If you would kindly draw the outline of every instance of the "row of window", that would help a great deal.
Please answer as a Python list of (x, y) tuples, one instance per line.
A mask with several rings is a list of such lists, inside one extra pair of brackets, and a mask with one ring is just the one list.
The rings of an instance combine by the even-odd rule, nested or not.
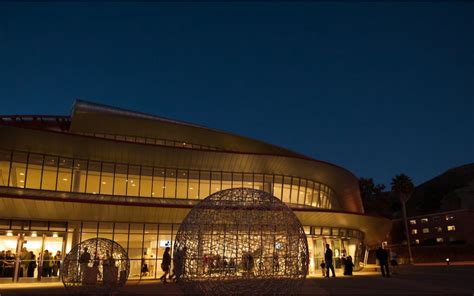
[[(432, 222), (440, 222), (444, 219), (446, 221), (450, 221), (454, 219), (454, 216), (452, 215), (445, 215), (444, 217), (436, 216), (429, 218), (422, 218), (419, 220), (421, 224), (425, 224), (429, 222), (430, 220), (431, 219)], [(412, 219), (408, 222), (412, 225), (417, 225), (417, 221), (416, 219)]]
[(182, 148), (199, 149), (222, 151), (222, 149), (212, 146), (197, 144), (190, 143), (181, 141), (170, 140), (166, 139), (160, 139), (144, 137), (133, 136), (123, 135), (107, 134), (93, 133), (77, 133), (83, 135), (116, 140), (130, 142), (156, 145), (176, 147)]
[[(455, 225), (448, 225), (446, 228), (447, 231), (454, 231), (456, 230)], [(442, 232), (443, 230), (444, 229), (440, 226), (437, 226), (433, 228), (435, 232)], [(430, 233), (430, 228), (423, 228), (422, 231), (422, 233), (427, 234), (425, 233)], [(411, 229), (411, 234), (414, 235), (418, 234), (418, 229)]]
[(249, 173), (205, 171), (182, 169), (154, 167), (76, 159), (47, 155), (20, 152), (0, 151), (0, 186), (96, 194), (149, 197), (160, 198), (202, 199), (216, 192), (227, 189), (244, 187), (262, 190), (272, 194), (286, 203), (310, 206), (321, 208), (336, 209), (340, 208), (334, 191), (326, 185), (310, 180), (289, 176)]

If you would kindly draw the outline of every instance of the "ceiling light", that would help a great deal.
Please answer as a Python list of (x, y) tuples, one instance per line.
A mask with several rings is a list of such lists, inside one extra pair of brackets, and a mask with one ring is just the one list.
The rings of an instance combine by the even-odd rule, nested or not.
[(68, 181), (68, 179), (66, 178), (61, 179), (64, 181)]
[(31, 233), (31, 237), (37, 237), (37, 233), (38, 232), (34, 231)]
[(135, 187), (136, 185), (137, 184), (132, 184), (132, 187)]
[(24, 180), (20, 180), (20, 183), (24, 183)]
[(8, 231), (7, 231), (6, 235), (9, 236), (13, 236), (13, 234), (11, 230), (10, 230)]
[(24, 173), (22, 172), (19, 173), (21, 174), (19, 175), (24, 176)]
[(107, 183), (104, 181), (102, 181), (102, 184), (105, 185)]
[(53, 237), (57, 238), (58, 237), (58, 233), (56, 232), (54, 232), (53, 235)]

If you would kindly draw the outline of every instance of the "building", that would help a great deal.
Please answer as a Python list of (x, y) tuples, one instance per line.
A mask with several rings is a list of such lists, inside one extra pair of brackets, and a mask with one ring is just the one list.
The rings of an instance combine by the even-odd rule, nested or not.
[[(391, 226), (389, 219), (365, 215), (361, 200), (356, 177), (344, 168), (325, 162), (312, 159), (285, 149), (243, 137), (207, 128), (154, 116), (76, 100), (70, 116), (1, 116), (0, 128), (0, 249), (18, 254), (23, 246), (38, 256), (45, 251), (67, 253), (77, 242), (96, 237), (105, 237), (116, 241), (126, 249), (131, 259), (131, 278), (154, 278), (160, 275), (160, 260), (166, 246), (171, 246), (180, 223), (195, 204), (211, 194), (229, 188), (249, 187), (269, 192), (289, 205), (300, 220), (307, 234), (310, 251), (310, 273), (316, 272), (323, 257), (325, 243), (331, 243), (338, 267), (342, 254), (352, 255), (358, 268), (362, 265), (366, 256), (366, 246), (376, 245), (385, 238)], [(10, 281), (15, 275), (14, 261), (11, 256), (2, 267), (2, 276)], [(43, 263), (41, 259), (34, 277), (48, 278), (48, 272), (40, 268)], [(142, 274), (141, 267), (145, 262), (150, 270)], [(19, 281), (29, 281), (24, 277), (19, 277)]]

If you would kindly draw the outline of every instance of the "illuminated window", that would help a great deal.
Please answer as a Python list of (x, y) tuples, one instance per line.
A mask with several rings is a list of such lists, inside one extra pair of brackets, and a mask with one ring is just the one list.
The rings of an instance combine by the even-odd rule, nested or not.
[(455, 225), (448, 225), (447, 228), (448, 231), (455, 231)]
[(442, 232), (442, 227), (438, 227), (440, 226), (436, 227), (435, 228), (437, 232)]
[(430, 233), (429, 228), (423, 228), (423, 233), (429, 233), (429, 231)]
[(419, 239), (416, 239), (415, 242), (415, 244), (419, 244), (420, 243)]
[(438, 237), (437, 239), (436, 237), (436, 241), (439, 243), (440, 243), (444, 242), (444, 238), (442, 238)]
[(411, 232), (411, 234), (417, 234), (417, 232), (418, 234), (417, 229), (412, 229)]
[(412, 225), (416, 225), (416, 220), (410, 220), (410, 224)]
[(422, 218), (421, 221), (421, 223), (428, 223), (428, 218)]
[(454, 218), (455, 217), (451, 215), (447, 215), (445, 218), (446, 221), (453, 220)]

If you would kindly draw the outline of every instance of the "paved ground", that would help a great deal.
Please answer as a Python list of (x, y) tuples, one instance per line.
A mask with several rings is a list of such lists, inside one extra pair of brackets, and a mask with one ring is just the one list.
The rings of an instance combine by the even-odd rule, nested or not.
[[(301, 294), (308, 295), (430, 295), (474, 295), (474, 266), (426, 266), (402, 267), (397, 274), (389, 278), (384, 278), (374, 272), (365, 272), (355, 273), (353, 277), (338, 276), (334, 278), (308, 278), (302, 287)], [(65, 295), (65, 289), (58, 283), (38, 283), (34, 284), (0, 284), (0, 295)], [(164, 285), (156, 281), (131, 281), (119, 295), (182, 295), (180, 288), (175, 284)]]

